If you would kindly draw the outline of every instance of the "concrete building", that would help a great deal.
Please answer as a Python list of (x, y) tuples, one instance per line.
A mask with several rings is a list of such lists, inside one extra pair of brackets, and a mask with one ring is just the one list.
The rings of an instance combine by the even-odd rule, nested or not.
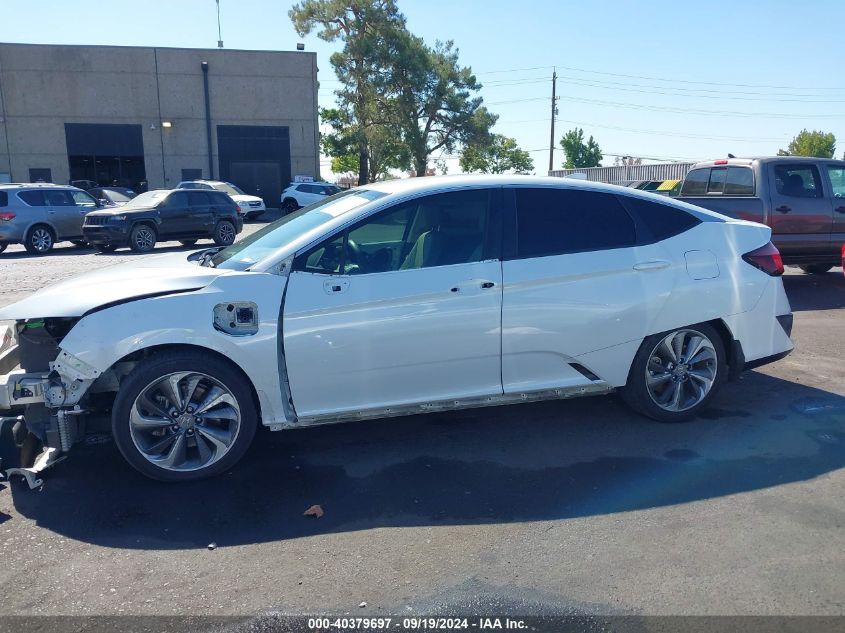
[(296, 175), (319, 176), (316, 61), (315, 53), (99, 46), (71, 46), (0, 44), (0, 182), (40, 181), (62, 183), (82, 181), (152, 189), (173, 187), (181, 180), (200, 178), (228, 180), (277, 207), (281, 190)]

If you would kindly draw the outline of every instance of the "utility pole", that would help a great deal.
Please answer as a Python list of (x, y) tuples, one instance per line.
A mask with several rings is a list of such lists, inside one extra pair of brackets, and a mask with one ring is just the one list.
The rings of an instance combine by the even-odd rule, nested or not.
[(221, 27), (220, 16), (220, 0), (216, 0), (217, 10), (218, 32), (218, 48), (223, 48), (223, 44)]
[(553, 72), (552, 83), (551, 112), (550, 140), (549, 153), (549, 171), (551, 172), (554, 167), (555, 132), (555, 118), (557, 113), (556, 100), (557, 102), (556, 91), (556, 68)]

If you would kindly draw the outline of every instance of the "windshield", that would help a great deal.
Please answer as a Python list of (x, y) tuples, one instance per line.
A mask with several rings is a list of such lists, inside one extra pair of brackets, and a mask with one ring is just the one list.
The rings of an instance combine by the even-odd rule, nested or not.
[(224, 182), (213, 185), (216, 190), (225, 192), (230, 195), (246, 195), (245, 192), (235, 185), (231, 183)]
[(127, 202), (133, 199), (133, 196), (123, 192), (129, 190), (104, 189), (103, 191), (107, 196), (110, 199), (115, 202)]
[(123, 207), (124, 209), (133, 208), (139, 208), (155, 206), (165, 198), (169, 192), (168, 190), (156, 190), (143, 193), (133, 198)]
[(386, 195), (385, 193), (361, 189), (353, 189), (336, 194), (281, 218), (233, 245), (218, 252), (211, 260), (212, 266), (237, 270), (244, 270), (280, 248), (308, 232), (334, 219), (340, 215)]

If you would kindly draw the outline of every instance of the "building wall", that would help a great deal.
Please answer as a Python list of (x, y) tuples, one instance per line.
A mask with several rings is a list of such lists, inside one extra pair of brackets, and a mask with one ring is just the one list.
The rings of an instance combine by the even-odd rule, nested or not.
[[(50, 167), (54, 182), (65, 183), (69, 178), (64, 123), (125, 123), (142, 125), (146, 172), (150, 188), (175, 187), (183, 168), (202, 168), (204, 178), (219, 176), (216, 125), (265, 125), (290, 127), (291, 173), (319, 176), (316, 70), (315, 53), (124, 47), (57, 46), (0, 44), (0, 173), (11, 171), (12, 181), (27, 181), (30, 167)], [(208, 61), (212, 138), (213, 174), (209, 174), (201, 61)], [(161, 121), (171, 121), (171, 128), (161, 128)]]

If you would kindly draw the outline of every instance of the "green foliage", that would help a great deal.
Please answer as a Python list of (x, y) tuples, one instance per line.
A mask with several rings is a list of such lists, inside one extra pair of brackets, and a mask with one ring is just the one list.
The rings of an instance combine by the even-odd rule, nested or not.
[(530, 173), (534, 168), (533, 160), (527, 152), (519, 148), (515, 139), (498, 134), (492, 134), (488, 143), (468, 145), (465, 149), (460, 159), (460, 166), (466, 172), (476, 172), (496, 174), (510, 173), (525, 174)]
[(789, 144), (787, 150), (779, 149), (778, 156), (804, 156), (824, 158), (833, 158), (835, 150), (836, 139), (833, 133), (825, 133), (821, 131), (809, 131), (804, 128)]
[(397, 126), (410, 152), (416, 174), (426, 174), (430, 155), (439, 151), (453, 152), (458, 147), (488, 142), (491, 128), (498, 117), (487, 110), (479, 93), (481, 86), (469, 67), (459, 66), (459, 52), (452, 42), (436, 42), (433, 48), (427, 46), (422, 39), (407, 32), (394, 42), (396, 58), (402, 62), (393, 66), (388, 86), (396, 95)]
[(564, 168), (578, 168), (599, 166), (603, 157), (599, 146), (591, 135), (586, 143), (584, 141), (584, 131), (580, 128), (575, 128), (565, 133), (560, 142), (565, 155)]

